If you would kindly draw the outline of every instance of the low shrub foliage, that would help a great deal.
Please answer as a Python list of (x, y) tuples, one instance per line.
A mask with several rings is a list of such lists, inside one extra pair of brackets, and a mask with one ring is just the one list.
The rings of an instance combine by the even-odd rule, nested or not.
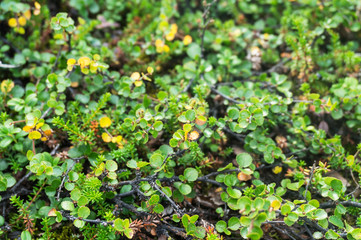
[(228, 239), (361, 239), (360, 164), (361, 137), (360, 28), (361, 2), (354, 0), (323, 1), (309, 0), (264, 0), (256, 1), (214, 0), (196, 1), (174, 0), (139, 0), (123, 1), (109, 0), (31, 1), (3, 0), (0, 4), (1, 41), (0, 54), (0, 239), (199, 239), (215, 240)]

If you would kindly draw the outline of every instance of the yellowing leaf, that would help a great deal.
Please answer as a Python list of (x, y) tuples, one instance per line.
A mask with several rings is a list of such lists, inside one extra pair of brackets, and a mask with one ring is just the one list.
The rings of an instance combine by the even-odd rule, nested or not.
[(56, 216), (56, 212), (57, 212), (55, 208), (53, 208), (48, 212), (48, 216)]
[(163, 51), (166, 52), (166, 53), (170, 51), (170, 49), (168, 45), (164, 45), (163, 47)]
[(162, 48), (164, 44), (162, 40), (161, 39), (157, 39), (155, 42), (155, 45), (158, 49), (158, 47), (161, 48)]
[(139, 72), (136, 72), (132, 73), (130, 77), (135, 81), (138, 81), (140, 78), (140, 73)]
[(8, 21), (8, 25), (13, 28), (17, 26), (17, 20), (14, 18), (10, 18)]
[(41, 127), (45, 124), (42, 122), (38, 122), (40, 123), (36, 124), (36, 129), (42, 128)]
[(278, 166), (275, 167), (271, 170), (276, 174), (280, 174), (278, 173), (282, 172), (282, 167)]
[(18, 21), (21, 26), (25, 26), (26, 24), (26, 18), (22, 16), (18, 18)]
[(76, 60), (73, 58), (71, 58), (67, 60), (67, 65), (72, 65), (76, 64)]
[(41, 7), (41, 5), (36, 1), (35, 0), (34, 5), (36, 9), (40, 9)]
[(138, 87), (142, 85), (143, 83), (143, 81), (139, 80), (141, 81), (135, 81), (134, 84), (137, 88)]
[(78, 63), (82, 69), (86, 67), (90, 64), (91, 61), (90, 58), (86, 57), (82, 57), (78, 59)]
[(47, 137), (48, 136), (52, 135), (52, 130), (50, 129), (46, 130), (45, 129), (44, 133)]
[(94, 54), (93, 57), (94, 60), (99, 61), (101, 57), (100, 56), (99, 54)]
[(24, 126), (23, 129), (23, 131), (28, 132), (30, 132), (32, 130), (33, 126)]
[(174, 36), (177, 32), (178, 30), (178, 28), (177, 24), (172, 24), (171, 27), (171, 32)]
[(147, 66), (147, 71), (151, 76), (153, 74), (154, 70), (153, 68), (149, 66), (148, 68)]
[(46, 137), (42, 137), (41, 140), (42, 141), (44, 142), (48, 140)]
[(107, 143), (112, 141), (111, 135), (110, 137), (108, 133), (102, 133), (102, 138), (104, 142), (108, 142)]
[(167, 41), (171, 41), (175, 38), (175, 34), (171, 32), (170, 33), (166, 35), (166, 39)]
[(1, 92), (5, 93), (9, 93), (13, 88), (14, 86), (14, 82), (10, 80), (4, 80), (3, 82), (2, 80), (1, 87)]
[(192, 37), (190, 35), (186, 35), (183, 40), (183, 44), (186, 45), (190, 45), (188, 44), (192, 43)]
[(111, 124), (111, 119), (108, 117), (102, 117), (99, 121), (100, 125), (102, 128), (106, 128), (110, 126)]
[(274, 210), (278, 210), (281, 206), (281, 202), (278, 200), (274, 200), (273, 202), (272, 200), (271, 206)]
[(115, 143), (116, 141), (119, 145), (120, 144), (123, 138), (122, 136), (119, 136), (115, 137)]
[(198, 139), (199, 135), (200, 134), (196, 131), (191, 131), (193, 132), (189, 133), (188, 139), (192, 141)]
[(30, 137), (28, 138), (32, 140), (35, 139), (40, 139), (41, 137), (41, 133), (37, 131), (32, 131), (33, 132), (30, 132), (28, 137)]
[(31, 18), (31, 11), (30, 10), (26, 10), (28, 11), (24, 12), (23, 16), (28, 20)]
[(163, 47), (156, 47), (156, 52), (161, 53), (163, 52)]
[(39, 15), (41, 11), (39, 10), (41, 9), (34, 9), (33, 13), (35, 16)]
[(251, 175), (245, 174), (247, 173), (240, 172), (237, 176), (237, 177), (239, 180), (240, 181), (247, 181), (251, 179), (252, 178)]

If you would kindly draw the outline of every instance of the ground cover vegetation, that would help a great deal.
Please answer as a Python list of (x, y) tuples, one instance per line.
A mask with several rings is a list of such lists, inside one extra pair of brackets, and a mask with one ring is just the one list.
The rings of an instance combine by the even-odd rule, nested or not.
[(357, 0), (218, 0), (137, 0), (127, 1), (107, 0), (33, 1), (3, 0), (0, 4), (0, 231), (0, 239), (205, 239), (209, 240), (232, 239), (361, 239), (360, 164), (361, 136), (360, 29), (361, 2)]

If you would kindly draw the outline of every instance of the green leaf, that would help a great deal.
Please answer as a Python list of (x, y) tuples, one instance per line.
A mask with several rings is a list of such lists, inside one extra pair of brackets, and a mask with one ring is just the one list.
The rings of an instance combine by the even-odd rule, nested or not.
[(80, 228), (84, 227), (85, 223), (85, 222), (79, 219), (75, 219), (77, 220), (74, 220), (74, 226), (78, 227), (76, 228)]
[(361, 239), (361, 229), (359, 228), (357, 228), (351, 231), (351, 233), (352, 237), (356, 239)]
[(10, 137), (6, 137), (0, 141), (0, 146), (1, 148), (5, 148), (7, 147), (12, 143), (13, 139)]
[(232, 187), (228, 187), (227, 189), (227, 193), (231, 196), (230, 197), (237, 199), (241, 197), (242, 196), (242, 192), (240, 190), (231, 188)]
[(160, 204), (156, 204), (153, 209), (153, 211), (159, 214), (160, 214), (164, 211), (164, 207)]
[(192, 168), (186, 168), (184, 172), (184, 177), (185, 177), (187, 181), (192, 182), (197, 180), (198, 176), (198, 171), (196, 169)]
[(343, 186), (342, 182), (338, 179), (335, 179), (331, 181), (331, 184), (330, 184), (334, 191), (338, 193), (341, 192)]
[(152, 195), (150, 199), (149, 198), (148, 202), (150, 205), (154, 205), (158, 203), (160, 199), (159, 195), (153, 194), (155, 195)]
[(112, 160), (107, 160), (105, 166), (105, 167), (108, 171), (112, 171), (113, 172), (117, 170), (118, 168), (118, 166), (116, 162)]
[(231, 217), (228, 221), (228, 228), (234, 231), (238, 230), (239, 229), (241, 225), (240, 223), (240, 219), (236, 217)]
[(344, 225), (341, 219), (342, 218), (340, 218), (336, 216), (330, 216), (329, 221), (331, 223), (336, 226), (340, 228), (344, 228)]
[(240, 153), (242, 154), (238, 154), (236, 158), (237, 163), (238, 163), (240, 168), (245, 168), (251, 165), (252, 161), (252, 156), (251, 158), (250, 154), (246, 153)]
[(78, 212), (78, 216), (82, 218), (87, 218), (90, 214), (90, 209), (88, 207), (82, 206), (80, 208), (79, 206)]
[(193, 59), (197, 58), (196, 57), (201, 55), (201, 50), (200, 46), (196, 43), (191, 43), (188, 47), (187, 52), (188, 56)]
[(190, 110), (186, 111), (186, 112), (185, 116), (188, 121), (194, 121), (196, 116), (195, 111), (193, 110)]
[(291, 212), (285, 219), (284, 217), (284, 222), (289, 226), (293, 225), (298, 219), (299, 216), (295, 213)]
[(189, 195), (187, 194), (191, 193), (192, 189), (190, 186), (191, 185), (185, 184), (182, 183), (179, 187), (179, 191), (184, 195)]
[(132, 160), (128, 161), (126, 165), (127, 165), (128, 168), (132, 168), (133, 169), (137, 168), (137, 162), (135, 160)]
[(61, 204), (61, 205), (64, 210), (73, 211), (74, 209), (74, 204), (72, 202), (68, 201), (63, 201)]
[(155, 153), (151, 156), (150, 161), (150, 165), (155, 168), (157, 168), (161, 167), (161, 166), (163, 162), (163, 157), (162, 155), (158, 153)]
[(162, 130), (163, 126), (163, 122), (161, 121), (156, 121), (153, 126), (156, 131), (158, 131), (158, 132)]
[(31, 235), (29, 231), (22, 231), (21, 236), (21, 240), (31, 240), (32, 239)]
[[(331, 229), (329, 230), (325, 233), (326, 240), (327, 239), (338, 239), (339, 237), (339, 236), (336, 232)], [(358, 239), (360, 238), (355, 238)]]
[(321, 209), (317, 209), (316, 211), (315, 209), (314, 215), (316, 220), (319, 220), (326, 219), (328, 216), (325, 210)]
[(216, 225), (216, 228), (217, 232), (221, 233), (225, 231), (227, 227), (227, 223), (225, 221), (221, 220), (222, 221), (218, 221)]
[(240, 114), (239, 110), (235, 108), (232, 108), (228, 110), (228, 117), (234, 120), (239, 118)]
[(227, 186), (231, 187), (235, 185), (238, 181), (237, 177), (234, 175), (227, 175), (224, 180), (224, 182)]

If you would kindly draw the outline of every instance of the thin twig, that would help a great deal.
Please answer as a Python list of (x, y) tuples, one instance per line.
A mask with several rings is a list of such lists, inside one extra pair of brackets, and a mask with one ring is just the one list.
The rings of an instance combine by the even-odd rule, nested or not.
[(304, 197), (306, 200), (306, 202), (308, 202), (307, 197), (307, 192), (310, 185), (311, 184), (314, 172), (315, 166), (316, 165), (315, 162), (314, 163), (311, 170), (311, 174), (309, 178), (309, 181), (307, 183), (304, 195)]
[(58, 202), (60, 198), (60, 195), (61, 191), (66, 179), (68, 178), (68, 175), (69, 173), (75, 165), (79, 160), (85, 158), (83, 157), (79, 157), (81, 158), (72, 159), (73, 161), (72, 165), (68, 168), (66, 172), (58, 189), (57, 197), (56, 198)]
[(19, 187), (21, 183), (30, 177), (33, 173), (30, 171), (25, 175), (12, 187), (10, 191), (13, 192)]
[(168, 196), (163, 192), (155, 182), (152, 182), (151, 184), (157, 191), (161, 193), (161, 195), (167, 199), (173, 207), (177, 213), (181, 216), (183, 216), (183, 215), (182, 211), (181, 211), (179, 206)]
[(51, 70), (51, 72), (52, 74), (55, 70), (58, 64), (58, 61), (60, 57), (63, 47), (64, 46), (61, 46), (57, 54), (56, 59), (53, 66)]

